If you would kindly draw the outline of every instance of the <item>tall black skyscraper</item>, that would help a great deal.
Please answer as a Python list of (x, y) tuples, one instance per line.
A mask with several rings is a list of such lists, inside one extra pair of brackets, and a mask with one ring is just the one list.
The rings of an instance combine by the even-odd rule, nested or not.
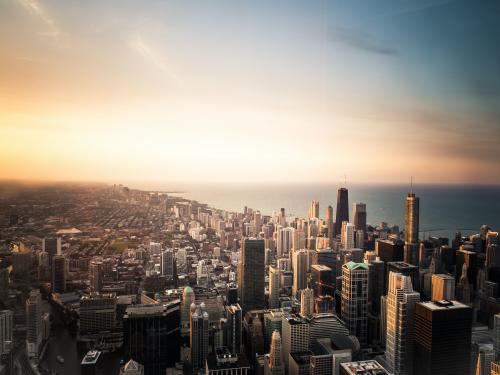
[(337, 199), (336, 215), (334, 229), (335, 227), (335, 235), (341, 234), (342, 222), (345, 221), (349, 221), (349, 209), (348, 196), (348, 192), (347, 188), (338, 188)]
[(48, 253), (49, 257), (49, 264), (52, 264), (52, 258), (56, 255), (60, 255), (61, 253), (61, 238), (53, 237), (55, 238), (44, 238), (42, 244), (42, 250)]
[(161, 375), (165, 374), (168, 367), (174, 367), (176, 362), (180, 361), (180, 301), (176, 300), (165, 305), (143, 305), (131, 306), (127, 308), (126, 313), (123, 319), (124, 341), (124, 351), (127, 357), (135, 360), (144, 365), (145, 375)]
[(240, 305), (243, 311), (243, 314), (250, 310), (257, 309), (261, 309), (265, 307), (265, 289), (264, 285), (265, 281), (265, 247), (264, 240), (260, 239), (251, 239), (247, 238), (242, 240), (240, 260), (238, 267), (238, 285), (240, 300)]
[(52, 259), (52, 292), (57, 293), (64, 293), (66, 290), (66, 269), (67, 265), (65, 257), (61, 255), (55, 255)]
[(226, 345), (231, 353), (235, 354), (239, 354), (240, 352), (242, 341), (242, 311), (240, 306), (238, 304), (234, 305), (226, 306), (227, 320), (227, 324), (225, 333), (226, 337)]
[(441, 374), (446, 375), (470, 375), (472, 308), (456, 301), (437, 301), (435, 302), (424, 302), (416, 304), (415, 314), (414, 359), (414, 373), (421, 375)]

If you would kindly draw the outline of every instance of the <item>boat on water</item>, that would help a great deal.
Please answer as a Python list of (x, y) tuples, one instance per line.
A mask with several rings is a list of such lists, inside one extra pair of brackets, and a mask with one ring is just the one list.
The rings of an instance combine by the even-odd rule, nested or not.
[(58, 355), (56, 358), (59, 363), (64, 364), (64, 358), (62, 356)]

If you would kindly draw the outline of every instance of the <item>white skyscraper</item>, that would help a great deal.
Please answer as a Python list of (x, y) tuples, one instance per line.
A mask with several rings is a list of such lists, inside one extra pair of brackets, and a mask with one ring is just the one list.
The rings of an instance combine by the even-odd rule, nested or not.
[(355, 225), (345, 221), (342, 223), (341, 236), (341, 240), (342, 248), (345, 249), (350, 249), (355, 248)]
[(281, 337), (279, 331), (275, 330), (272, 335), (269, 356), (266, 358), (264, 372), (265, 375), (285, 375), (285, 369), (283, 361), (282, 346)]
[(37, 290), (31, 290), (29, 297), (26, 301), (26, 325), (27, 327), (26, 340), (28, 356), (32, 358), (38, 358), (41, 342), (42, 344), (42, 314), (41, 307), (42, 301), (40, 292)]
[(319, 202), (315, 200), (314, 199), (311, 203), (309, 210), (309, 218), (319, 218)]
[(300, 229), (298, 229), (294, 231), (293, 235), (292, 248), (294, 251), (302, 249), (306, 247), (306, 236), (304, 230)]
[(287, 371), (289, 367), (289, 354), (295, 352), (309, 350), (309, 324), (307, 320), (297, 315), (283, 315), (282, 322), (282, 334), (283, 356)]
[(293, 240), (295, 229), (292, 227), (278, 227), (277, 234), (277, 258), (281, 257), (289, 253), (292, 248)]
[(305, 317), (306, 318), (310, 318), (313, 316), (314, 312), (314, 290), (312, 289), (307, 288), (302, 290), (301, 291), (301, 307), (300, 312), (301, 316)]
[(414, 328), (413, 321), (416, 303), (420, 302), (420, 294), (413, 291), (411, 280), (410, 276), (405, 276), (399, 273), (390, 272), (389, 277), (389, 284), (387, 300), (386, 339), (386, 359), (394, 374), (403, 375), (413, 374), (413, 346)]

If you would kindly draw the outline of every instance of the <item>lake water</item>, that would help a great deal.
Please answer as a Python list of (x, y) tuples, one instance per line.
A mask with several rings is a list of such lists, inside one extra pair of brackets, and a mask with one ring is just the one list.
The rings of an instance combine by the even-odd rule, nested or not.
[[(317, 184), (154, 184), (130, 184), (131, 187), (174, 191), (182, 191), (179, 195), (206, 203), (211, 206), (227, 210), (242, 212), (244, 205), (259, 210), (265, 214), (271, 214), (282, 207), (286, 209), (287, 215), (303, 217), (307, 215), (310, 202), (314, 199), (319, 201), (321, 217), (324, 217), (328, 204), (335, 208), (338, 185)], [(467, 233), (478, 231), (482, 224), (487, 224), (495, 230), (500, 230), (500, 186), (446, 185), (416, 185), (413, 190), (420, 199), (420, 224), (421, 236), (436, 235), (452, 236), (458, 230)], [(364, 202), (367, 206), (367, 219), (369, 224), (376, 225), (383, 221), (389, 224), (398, 224), (402, 230), (404, 223), (405, 198), (409, 189), (409, 185), (348, 185), (350, 207), (355, 202)]]

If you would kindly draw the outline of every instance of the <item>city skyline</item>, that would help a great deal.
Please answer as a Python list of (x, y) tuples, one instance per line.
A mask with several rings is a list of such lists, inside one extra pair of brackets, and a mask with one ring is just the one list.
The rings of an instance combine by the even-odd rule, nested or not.
[(413, 174), (420, 183), (500, 183), (496, 152), (499, 136), (497, 123), (500, 93), (498, 4), (490, 0), (475, 5), (462, 1), (387, 2), (285, 2), (140, 2), (75, 3), (33, 0), (8, 0), (0, 3), (0, 157), (0, 179), (92, 181), (199, 181), (244, 182), (258, 178), (263, 182), (292, 182), (303, 181), (337, 183), (345, 173), (355, 183), (376, 182), (406, 183)]
[(438, 375), (500, 375), (500, 214), (500, 0), (236, 0), (108, 0), (104, 1), (0, 0), (0, 375), (223, 375)]
[[(500, 235), (492, 226), (482, 225), (470, 234), (457, 233), (453, 236), (418, 236), (420, 197), (415, 189), (406, 196), (405, 229), (385, 223), (372, 227), (365, 219), (370, 206), (363, 203), (352, 203), (353, 215), (349, 217), (349, 191), (341, 187), (337, 205), (342, 208), (334, 221), (342, 220), (341, 232), (331, 237), (333, 208), (329, 206), (323, 219), (320, 200), (309, 201), (309, 212), (301, 217), (288, 215), (286, 206), (270, 215), (262, 214), (258, 206), (244, 207), (242, 212), (226, 211), (199, 201), (155, 191), (139, 190), (121, 185), (61, 185), (19, 188), (18, 192), (7, 196), (1, 208), (0, 271), (0, 314), (0, 337), (8, 338), (1, 349), (0, 374), (35, 374), (56, 369), (84, 374), (109, 367), (108, 373), (159, 374), (216, 374), (226, 370), (243, 375), (261, 368), (265, 374), (312, 374), (318, 371), (340, 375), (359, 373), (360, 369), (379, 369), (381, 374), (407, 375), (445, 373), (469, 374), (469, 368), (477, 368), (484, 375), (497, 359), (500, 315), (495, 313), (500, 301), (498, 293)], [(25, 316), (26, 335), (13, 335), (12, 316)], [(419, 246), (415, 256), (408, 257), (406, 245)], [(476, 330), (472, 329), (473, 308), (477, 310)]]

